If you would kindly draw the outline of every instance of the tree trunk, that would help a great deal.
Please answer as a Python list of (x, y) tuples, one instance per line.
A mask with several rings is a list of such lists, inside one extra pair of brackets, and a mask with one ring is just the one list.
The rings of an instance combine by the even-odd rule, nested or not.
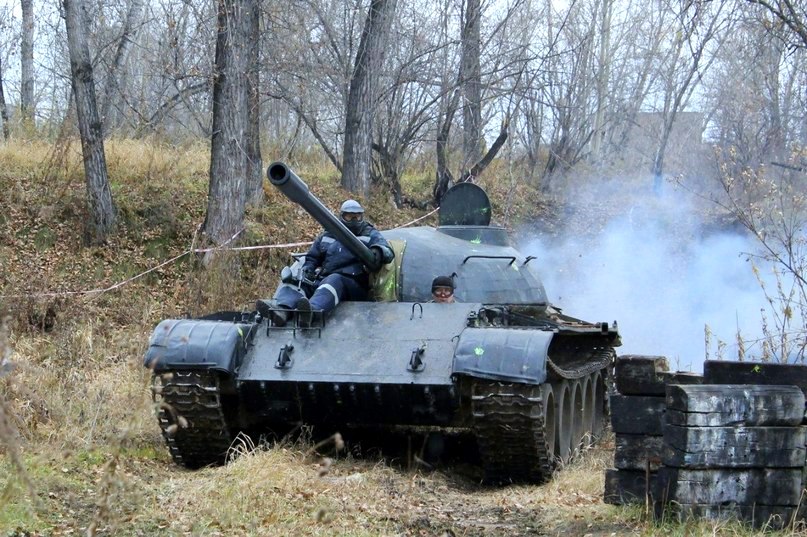
[(610, 47), (610, 36), (612, 0), (602, 0), (602, 9), (600, 23), (600, 41), (598, 53), (598, 63), (596, 79), (596, 98), (597, 106), (594, 121), (592, 151), (594, 160), (599, 163), (602, 158), (603, 143), (606, 137), (605, 114), (607, 105), (608, 87), (610, 75), (610, 66), (612, 61)]
[(213, 95), (213, 131), (211, 139), (211, 161), (207, 212), (204, 227), (209, 240), (216, 244), (224, 244), (242, 230), (244, 220), (247, 186), (247, 139), (249, 101), (247, 77), (249, 50), (249, 0), (218, 0), (217, 33)]
[(392, 190), (393, 200), (397, 209), (403, 208), (403, 196), (398, 169), (398, 164), (395, 158), (384, 146), (374, 143), (372, 146), (378, 156), (378, 162), (380, 169), (380, 175), (387, 178), (389, 187)]
[(481, 154), (482, 123), (481, 112), (481, 78), (480, 57), (481, 37), (480, 39), (481, 5), (480, 0), (467, 0), (466, 4), (465, 17), (461, 38), (462, 57), (461, 61), (463, 101), (463, 159), (462, 168), (463, 172), (469, 169), (470, 165), (479, 161)]
[(384, 53), (397, 0), (372, 0), (368, 12), (356, 57), (347, 100), (343, 162), (342, 186), (351, 192), (369, 196), (371, 168), (373, 119), (379, 74), (383, 64)]
[(653, 190), (656, 195), (662, 194), (663, 184), (664, 158), (669, 137), (669, 131), (665, 128), (654, 157), (653, 165), (651, 171), (653, 179)]
[(438, 127), (438, 131), (436, 139), (436, 153), (437, 161), (436, 180), (433, 189), (433, 201), (436, 208), (440, 205), (442, 198), (445, 193), (454, 183), (454, 179), (449, 167), (448, 158), (448, 144), (452, 120), (457, 109), (460, 92), (460, 88), (456, 88), (447, 103), (442, 123)]
[(507, 117), (503, 122), (498, 136), (485, 155), (476, 162), (466, 171), (462, 174), (459, 182), (467, 182), (472, 181), (483, 172), (496, 156), (508, 137), (509, 124), (509, 120)]
[(72, 78), (73, 95), (75, 100), (87, 187), (88, 200), (92, 219), (89, 235), (89, 243), (103, 243), (114, 228), (116, 220), (116, 210), (112, 197), (108, 178), (101, 125), (98, 113), (92, 67), (84, 24), (83, 3), (79, 0), (63, 0)]
[(21, 55), (21, 92), (20, 105), (21, 117), (24, 124), (34, 126), (35, 109), (34, 102), (34, 78), (33, 55), (34, 27), (33, 0), (21, 0), (22, 22), (22, 33), (20, 49)]
[(118, 113), (118, 105), (121, 95), (121, 74), (138, 27), (143, 5), (143, 0), (131, 0), (122, 31), (117, 47), (113, 63), (108, 74), (101, 113), (104, 129), (106, 135), (116, 127), (118, 123), (115, 119)]
[(260, 99), (259, 84), (261, 31), (260, 30), (260, 0), (246, 0), (248, 12), (249, 36), (248, 42), (249, 52), (247, 77), (248, 95), (248, 120), (246, 136), (247, 162), (247, 202), (252, 205), (258, 206), (262, 204), (264, 199), (263, 184), (262, 158), (260, 146)]
[(5, 99), (3, 78), (3, 74), (2, 63), (0, 63), (0, 120), (2, 120), (2, 127), (4, 140), (8, 140), (10, 136), (8, 121), (9, 121), (9, 116), (7, 107)]

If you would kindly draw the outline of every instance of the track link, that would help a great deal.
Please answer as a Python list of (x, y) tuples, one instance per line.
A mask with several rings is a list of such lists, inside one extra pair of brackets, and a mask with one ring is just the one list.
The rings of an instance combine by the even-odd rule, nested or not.
[(153, 397), (158, 409), (158, 421), (173, 460), (178, 464), (190, 468), (197, 468), (212, 464), (223, 463), (233, 438), (227, 425), (222, 407), (218, 373), (210, 371), (174, 371), (154, 375), (152, 386)]
[(547, 368), (552, 377), (562, 379), (577, 379), (591, 374), (597, 371), (610, 371), (610, 364), (614, 364), (616, 353), (612, 346), (605, 346), (591, 349), (587, 355), (580, 357), (579, 350), (574, 353), (575, 360), (567, 359), (567, 363), (562, 366), (556, 363), (551, 359), (547, 360)]
[(474, 381), (472, 396), (472, 411), (474, 427), (485, 475), (484, 480), (489, 483), (503, 483), (516, 482), (543, 483), (551, 478), (554, 466), (551, 450), (551, 441), (546, 438), (543, 416), (543, 403), (541, 399), (539, 386), (481, 380)]

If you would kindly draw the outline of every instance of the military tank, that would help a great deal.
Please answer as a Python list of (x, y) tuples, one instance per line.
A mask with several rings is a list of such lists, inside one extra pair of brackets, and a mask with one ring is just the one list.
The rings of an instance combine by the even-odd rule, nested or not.
[[(476, 440), (485, 481), (492, 483), (523, 482), (540, 483), (550, 478), (559, 461), (569, 461), (580, 448), (597, 439), (607, 422), (607, 392), (619, 337), (616, 323), (592, 323), (568, 316), (549, 303), (539, 275), (539, 260), (513, 249), (505, 229), (491, 225), (491, 203), (482, 188), (469, 183), (457, 184), (446, 193), (439, 213), (439, 227), (406, 227), (382, 232), (396, 253), (394, 262), (378, 267), (373, 256), (286, 165), (277, 161), (267, 168), (268, 180), (364, 261), (372, 273), (371, 301), (342, 303), (326, 317), (316, 316), (304, 326), (294, 319), (280, 328), (256, 312), (220, 312), (199, 319), (170, 319), (160, 322), (152, 333), (144, 365), (153, 371), (153, 391), (162, 432), (174, 462), (192, 469), (225, 461), (233, 440), (240, 431), (286, 432), (302, 423), (333, 432), (364, 428), (391, 432), (405, 430), (470, 435)], [(455, 304), (431, 303), (431, 282), (436, 275), (452, 275), (456, 281)], [(283, 272), (285, 282), (301, 267), (301, 254)]]

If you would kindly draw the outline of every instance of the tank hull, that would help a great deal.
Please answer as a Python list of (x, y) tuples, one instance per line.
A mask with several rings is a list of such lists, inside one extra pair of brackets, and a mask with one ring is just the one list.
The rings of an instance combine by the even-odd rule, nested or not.
[(470, 433), (477, 439), (488, 482), (541, 482), (549, 478), (557, 461), (570, 458), (586, 434), (591, 438), (605, 425), (605, 382), (612, 362), (616, 331), (569, 318), (531, 317), (515, 311), (519, 308), (480, 304), (386, 303), (355, 302), (342, 304), (330, 318), (316, 319), (312, 328), (274, 327), (265, 321), (166, 320), (154, 330), (145, 362), (155, 373), (155, 396), (161, 409), (160, 424), (174, 460), (190, 468), (224, 461), (228, 443), (240, 430), (281, 435), (305, 423), (332, 432), (371, 427), (382, 430), (452, 431)]

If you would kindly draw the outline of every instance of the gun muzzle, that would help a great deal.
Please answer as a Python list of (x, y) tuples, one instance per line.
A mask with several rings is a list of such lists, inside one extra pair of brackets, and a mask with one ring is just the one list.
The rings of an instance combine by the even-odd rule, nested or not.
[(279, 161), (270, 164), (267, 170), (267, 176), (270, 182), (276, 187), (288, 198), (299, 205), (339, 241), (344, 245), (366, 265), (370, 271), (376, 271), (381, 267), (371, 250), (358, 239), (337, 217), (332, 214), (318, 198), (311, 193), (308, 187), (287, 165)]

